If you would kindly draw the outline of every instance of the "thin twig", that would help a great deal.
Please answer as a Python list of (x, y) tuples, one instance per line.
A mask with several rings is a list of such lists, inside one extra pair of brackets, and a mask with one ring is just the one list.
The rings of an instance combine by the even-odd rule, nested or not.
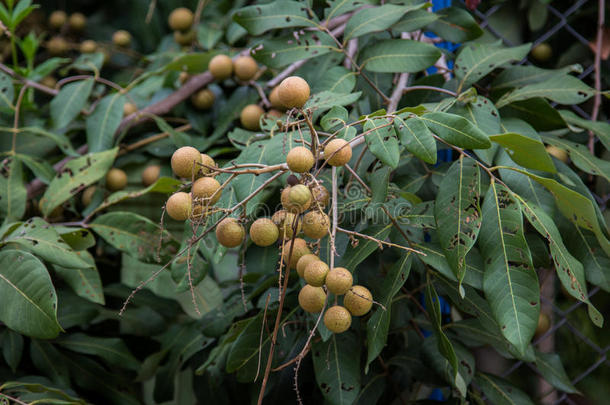
[(378, 239), (368, 235), (338, 227), (337, 230), (340, 232), (357, 237), (358, 237), (373, 241), (381, 245), (385, 245), (401, 249), (419, 254), (424, 255), (422, 256), (427, 256), (425, 253), (415, 249), (396, 244)]
[[(601, 56), (602, 50), (605, 13), (605, 0), (598, 0), (598, 20), (597, 22), (598, 26), (596, 40), (596, 46), (594, 63), (595, 79), (595, 86), (596, 92), (595, 92), (593, 109), (591, 117), (591, 121), (596, 121), (598, 117), (601, 104)], [(590, 152), (594, 155), (595, 136), (593, 131), (589, 131), (589, 136), (588, 147)]]
[(59, 90), (48, 87), (36, 82), (22, 77), (15, 72), (10, 68), (4, 64), (0, 63), (0, 70), (1, 70), (13, 77), (17, 80), (31, 87), (50, 95), (56, 95), (59, 91)]

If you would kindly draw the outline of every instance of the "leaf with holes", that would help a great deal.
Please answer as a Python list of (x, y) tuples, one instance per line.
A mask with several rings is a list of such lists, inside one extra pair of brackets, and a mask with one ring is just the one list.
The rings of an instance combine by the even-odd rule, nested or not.
[(486, 149), (491, 147), (491, 143), (487, 135), (469, 121), (463, 117), (453, 114), (441, 112), (432, 112), (423, 115), (421, 118), (429, 129), (441, 138), (452, 144), (463, 148), (476, 149)]
[(123, 117), (123, 107), (125, 103), (125, 97), (121, 92), (117, 92), (101, 99), (97, 105), (93, 113), (87, 117), (86, 122), (87, 143), (89, 146), (89, 152), (98, 152), (106, 150), (112, 147), (115, 140), (114, 135)]
[(371, 152), (383, 163), (395, 169), (398, 165), (400, 158), (400, 151), (397, 137), (391, 121), (384, 118), (382, 119), (367, 119), (363, 127), (364, 132), (368, 132), (365, 136), (365, 140)]
[(416, 41), (404, 39), (391, 39), (377, 42), (372, 46), (365, 47), (362, 51), (359, 60), (361, 67), (371, 72), (383, 72), (387, 73), (400, 72), (414, 73), (424, 69), (434, 64), (442, 54), (435, 46), (428, 44)]
[(55, 129), (66, 127), (80, 112), (85, 106), (88, 98), (93, 88), (94, 81), (93, 78), (66, 84), (53, 99), (50, 104), (50, 111), (53, 124)]
[(436, 142), (431, 132), (421, 119), (414, 117), (404, 119), (399, 115), (394, 120), (394, 127), (399, 137), (401, 144), (410, 152), (417, 157), (430, 164), (435, 164), (437, 160)]
[(573, 76), (566, 75), (562, 77), (553, 77), (543, 82), (527, 85), (523, 87), (506, 94), (499, 99), (495, 105), (499, 108), (517, 101), (526, 100), (538, 97), (542, 97), (560, 104), (579, 104), (589, 99), (595, 94), (595, 90), (586, 85), (579, 79)]
[(252, 35), (259, 35), (269, 30), (273, 29), (293, 27), (312, 27), (317, 25), (317, 17), (308, 7), (301, 3), (294, 1), (279, 0), (274, 2), (262, 5), (253, 5), (239, 9), (233, 16), (233, 20), (242, 26)]
[(25, 214), (27, 193), (24, 182), (22, 165), (20, 161), (14, 157), (6, 157), (0, 164), (0, 218), (9, 221), (19, 220)]

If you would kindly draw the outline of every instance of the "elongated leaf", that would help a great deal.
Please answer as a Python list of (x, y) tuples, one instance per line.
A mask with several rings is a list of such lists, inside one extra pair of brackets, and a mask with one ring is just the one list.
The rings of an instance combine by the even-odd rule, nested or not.
[(440, 51), (435, 47), (431, 45), (416, 41), (404, 39), (391, 39), (377, 42), (372, 46), (367, 47), (363, 50), (359, 60), (362, 67), (371, 72), (404, 72), (413, 73), (424, 69), (434, 64), (441, 55)]
[(378, 7), (369, 8), (365, 8), (355, 13), (348, 21), (344, 32), (344, 36), (343, 40), (344, 44), (351, 39), (373, 32), (382, 31), (388, 28), (401, 19), (403, 15), (410, 11), (428, 7), (430, 3), (423, 3), (423, 4), (404, 6), (389, 4), (385, 4)]
[(72, 333), (61, 338), (56, 342), (61, 346), (73, 351), (84, 354), (88, 354), (98, 356), (111, 365), (132, 370), (137, 370), (140, 365), (137, 359), (131, 353), (121, 338), (105, 338), (90, 336), (83, 333)]
[[(424, 252), (427, 256), (419, 256), (424, 263), (439, 271), (444, 276), (456, 284), (457, 289), (458, 280), (448, 262), (444, 253), (441, 247), (432, 243), (420, 244), (414, 243), (413, 247)], [(466, 271), (464, 276), (463, 283), (480, 290), (482, 289), (484, 269), (482, 259), (476, 248), (469, 252), (469, 260), (466, 265)]]
[(114, 143), (114, 135), (123, 117), (123, 107), (125, 103), (125, 96), (118, 91), (101, 99), (94, 111), (91, 115), (87, 117), (86, 122), (87, 143), (89, 146), (89, 152), (100, 152), (111, 148)]
[(485, 262), (485, 270), (483, 288), (494, 315), (499, 324), (503, 335), (523, 354), (536, 329), (540, 307), (539, 289), (537, 276), (532, 267), (531, 258), (524, 236), (520, 203), (512, 197), (509, 190), (492, 180), (483, 204), (483, 221), (480, 233), (480, 244)]
[(438, 35), (446, 40), (458, 43), (471, 40), (483, 35), (483, 31), (476, 22), (471, 14), (467, 11), (461, 8), (455, 7), (449, 7), (438, 11), (437, 13), (440, 17), (440, 19), (431, 24), (429, 28)]
[(326, 71), (325, 73), (319, 81), (315, 83), (313, 88), (315, 92), (319, 92), (327, 90), (334, 93), (343, 94), (348, 94), (353, 91), (353, 90), (356, 85), (356, 73), (341, 66), (335, 66)]
[(416, 117), (412, 117), (404, 120), (400, 117), (394, 118), (394, 127), (399, 137), (401, 144), (410, 152), (417, 157), (430, 164), (435, 164), (437, 160), (436, 142), (432, 134), (422, 120)]
[(2, 250), (0, 254), (0, 320), (10, 328), (24, 335), (46, 339), (56, 337), (62, 329), (57, 320), (57, 296), (49, 274), (41, 261), (31, 254), (26, 252), (13, 250)]
[[(349, 245), (342, 257), (339, 266), (349, 269), (353, 272), (356, 267), (376, 250), (380, 247), (377, 242), (367, 239), (360, 239), (357, 248)], [(388, 237), (391, 230), (392, 225), (381, 226), (383, 225), (375, 225), (359, 232), (368, 235), (376, 239), (383, 240)]]
[(543, 140), (547, 143), (563, 149), (567, 150), (571, 159), (575, 166), (587, 173), (602, 177), (609, 181), (610, 181), (610, 162), (599, 158), (591, 154), (586, 146), (560, 138), (552, 136), (543, 136)]
[(392, 28), (393, 31), (398, 33), (415, 31), (422, 28), (439, 19), (438, 15), (432, 12), (428, 11), (424, 9), (419, 9), (408, 13), (396, 24)]
[(363, 129), (365, 132), (372, 131), (365, 136), (365, 140), (371, 152), (383, 163), (393, 168), (397, 168), (400, 157), (400, 152), (398, 142), (395, 131), (391, 122), (387, 119), (367, 119), (364, 124)]
[(458, 280), (460, 286), (466, 271), (466, 255), (475, 243), (478, 236), (482, 220), (481, 216), (480, 203), (481, 196), (480, 171), (475, 161), (471, 159), (464, 159), (463, 154), (449, 169), (439, 186), (439, 191), (436, 198), (435, 207), (435, 216), (439, 239), (447, 260)]
[(548, 101), (540, 97), (536, 97), (527, 100), (517, 101), (503, 107), (500, 111), (503, 118), (512, 117), (519, 118), (526, 121), (537, 130), (542, 131), (546, 131), (564, 128), (566, 124), (562, 117), (555, 108), (552, 107)]
[(210, 61), (216, 54), (216, 52), (195, 52), (191, 53), (183, 54), (169, 63), (163, 68), (166, 70), (181, 71), (185, 71), (189, 73), (200, 73), (206, 70)]
[(69, 373), (67, 365), (63, 362), (63, 357), (57, 349), (49, 342), (37, 339), (31, 339), (30, 348), (30, 355), (33, 363), (37, 369), (41, 371), (47, 376), (56, 384), (66, 386), (70, 385)]
[(281, 38), (266, 39), (261, 42), (261, 47), (254, 48), (251, 55), (260, 62), (272, 68), (280, 68), (300, 60), (313, 58), (334, 51), (338, 51), (336, 44), (332, 38), (326, 33), (317, 31), (315, 32), (308, 32), (296, 39), (292, 34)]
[(95, 303), (103, 305), (105, 304), (104, 296), (101, 279), (92, 255), (86, 250), (75, 253), (90, 265), (89, 267), (79, 268), (71, 268), (60, 266), (54, 266), (55, 271), (74, 291), (78, 295)]
[(493, 376), (489, 374), (478, 372), (475, 377), (475, 381), (481, 388), (483, 392), (493, 404), (502, 405), (535, 405), (528, 396), (528, 395), (516, 387), (501, 378)]
[(269, 4), (248, 6), (240, 9), (233, 15), (233, 20), (242, 26), (252, 35), (259, 35), (271, 29), (285, 28), (290, 27), (309, 27), (317, 25), (317, 18), (310, 9), (303, 4), (295, 1), (289, 1), (279, 0)]
[(499, 144), (504, 148), (512, 160), (522, 166), (537, 170), (547, 171), (545, 172), (555, 173), (556, 169), (545, 148), (543, 143), (539, 141), (523, 135), (513, 132), (509, 132), (490, 136), (490, 140)]
[(460, 116), (453, 114), (441, 112), (432, 112), (423, 115), (421, 118), (429, 129), (440, 137), (454, 145), (465, 148), (480, 149), (486, 149), (491, 147), (491, 143), (488, 136), (466, 119)]
[(18, 153), (14, 156), (29, 168), (36, 177), (46, 184), (49, 184), (54, 177), (55, 177), (56, 173), (51, 164), (45, 160), (32, 156)]
[(542, 97), (561, 104), (578, 104), (587, 100), (595, 94), (595, 90), (586, 85), (579, 79), (573, 76), (567, 75), (562, 77), (553, 77), (543, 82), (524, 86), (511, 92), (500, 98), (496, 104), (498, 108), (512, 103), (516, 101), (531, 99), (538, 97)]
[(2, 348), (3, 356), (6, 362), (15, 374), (21, 360), (23, 352), (23, 337), (19, 334), (15, 332), (10, 329), (6, 329), (0, 336), (0, 341)]
[(0, 72), (0, 110), (11, 111), (13, 106), (14, 92), (13, 80), (10, 76), (3, 72)]
[(607, 150), (610, 150), (610, 126), (607, 122), (599, 121), (590, 121), (582, 118), (578, 116), (570, 110), (560, 110), (559, 112), (561, 116), (567, 123), (581, 127), (592, 131), (596, 134)]
[[(60, 132), (54, 132), (48, 131), (42, 128), (30, 126), (31, 127), (24, 127), (19, 130), (19, 134), (23, 134), (26, 136), (32, 135), (47, 138), (51, 140), (57, 144), (57, 145), (66, 155), (75, 157), (80, 155), (76, 152), (73, 148), (68, 137), (64, 134)], [(4, 131), (11, 132), (5, 127), (0, 129), (0, 131)], [(26, 152), (29, 150), (25, 150)]]
[(536, 351), (536, 366), (541, 373), (545, 380), (558, 389), (564, 392), (581, 394), (574, 386), (567, 375), (559, 355), (552, 353), (545, 353)]
[(27, 195), (23, 177), (23, 172), (21, 162), (17, 159), (13, 157), (8, 157), (0, 163), (0, 218), (9, 221), (19, 220), (25, 213)]
[(94, 82), (93, 78), (66, 84), (53, 99), (50, 104), (50, 112), (53, 122), (54, 128), (62, 128), (68, 125), (80, 112), (84, 107), (93, 87)]
[(496, 89), (500, 89), (520, 87), (530, 84), (542, 82), (557, 76), (560, 77), (564, 77), (571, 72), (582, 73), (582, 68), (578, 65), (572, 65), (557, 69), (544, 69), (531, 65), (519, 65), (508, 67), (496, 76), (492, 83), (492, 87)]

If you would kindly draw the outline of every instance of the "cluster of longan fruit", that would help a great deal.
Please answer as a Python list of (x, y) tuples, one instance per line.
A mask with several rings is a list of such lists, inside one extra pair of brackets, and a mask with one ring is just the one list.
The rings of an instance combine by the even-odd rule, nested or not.
[(180, 7), (173, 10), (169, 16), (168, 21), (168, 25), (174, 32), (174, 39), (176, 43), (182, 46), (188, 46), (194, 41), (196, 34), (192, 28), (194, 21), (194, 16), (191, 10), (183, 7)]

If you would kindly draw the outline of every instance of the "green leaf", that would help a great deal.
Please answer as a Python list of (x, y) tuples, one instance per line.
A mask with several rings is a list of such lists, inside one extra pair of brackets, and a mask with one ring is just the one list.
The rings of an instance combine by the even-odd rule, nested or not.
[(562, 363), (561, 358), (556, 353), (544, 353), (536, 350), (536, 366), (546, 381), (556, 388), (566, 393), (581, 394), (574, 386), (567, 375)]
[(252, 51), (252, 55), (255, 59), (271, 68), (280, 68), (300, 60), (311, 58), (326, 54), (332, 51), (338, 51), (336, 44), (332, 38), (327, 34), (323, 32), (316, 31), (314, 32), (308, 32), (300, 36), (296, 40), (293, 35), (289, 35), (279, 38), (266, 39), (261, 42), (260, 47), (255, 47)]
[(429, 25), (429, 29), (441, 37), (452, 42), (459, 43), (471, 40), (483, 35), (483, 31), (476, 22), (471, 14), (467, 11), (463, 9), (455, 7), (449, 7), (436, 11), (441, 18)]
[(313, 84), (313, 88), (315, 92), (321, 92), (326, 90), (338, 94), (347, 94), (353, 91), (353, 90), (356, 85), (356, 80), (357, 74), (354, 72), (342, 66), (333, 66), (325, 72), (320, 80)]
[(49, 184), (51, 180), (55, 177), (56, 173), (51, 164), (44, 160), (40, 158), (33, 156), (24, 154), (16, 153), (15, 157), (29, 168), (35, 176), (46, 184)]
[(475, 377), (475, 381), (480, 387), (485, 395), (493, 404), (500, 405), (535, 405), (528, 396), (528, 395), (505, 380), (485, 373), (477, 372)]
[(484, 201), (482, 211), (484, 220), (481, 227), (479, 240), (485, 262), (485, 270), (483, 287), (487, 299), (506, 339), (516, 347), (520, 353), (524, 353), (536, 329), (540, 307), (540, 295), (537, 276), (532, 266), (530, 253), (524, 237), (520, 203), (513, 198), (509, 190), (492, 179), (492, 181)]
[[(454, 272), (449, 264), (441, 247), (431, 243), (420, 244), (414, 243), (413, 247), (424, 252), (427, 256), (417, 256), (426, 264), (437, 270), (444, 276), (455, 283), (457, 289), (458, 280)], [(466, 269), (463, 281), (463, 284), (469, 285), (479, 290), (483, 288), (483, 278), (484, 270), (482, 261), (477, 251), (473, 249), (469, 253), (470, 260), (466, 264)]]
[(438, 15), (432, 12), (428, 11), (424, 9), (420, 9), (409, 12), (405, 15), (399, 22), (392, 27), (392, 30), (397, 33), (408, 32), (412, 32), (420, 29), (425, 27), (435, 21), (439, 19)]
[(401, 19), (403, 15), (410, 11), (428, 7), (430, 3), (423, 3), (423, 4), (403, 6), (399, 5), (387, 4), (371, 8), (365, 8), (358, 11), (348, 20), (343, 37), (343, 43), (346, 44), (349, 40), (366, 34), (385, 30)]
[(220, 288), (216, 282), (210, 276), (206, 276), (194, 289), (195, 300), (199, 313), (195, 308), (192, 294), (190, 290), (185, 291), (175, 297), (178, 302), (181, 306), (185, 313), (194, 319), (201, 319), (205, 314), (222, 305), (223, 299), (222, 293)]
[[(135, 289), (141, 282), (149, 278), (155, 272), (159, 269), (159, 265), (146, 263), (139, 261), (128, 254), (124, 253), (121, 256), (121, 282), (127, 286)], [(169, 272), (163, 271), (153, 280), (147, 283), (143, 288), (151, 291), (160, 297), (172, 299), (176, 298), (176, 287)]]
[(23, 216), (25, 212), (27, 195), (26, 188), (24, 183), (22, 166), (20, 161), (14, 157), (8, 157), (0, 163), (0, 218), (8, 222), (18, 220)]
[(498, 44), (472, 44), (463, 48), (459, 54), (455, 62), (454, 70), (459, 83), (457, 92), (459, 93), (463, 90), (468, 88), (491, 72), (496, 68), (501, 66), (508, 62), (519, 61), (525, 58), (531, 47), (531, 44), (525, 44), (520, 46), (508, 48), (502, 46)]
[(210, 50), (214, 48), (223, 35), (223, 30), (215, 27), (210, 24), (204, 23), (200, 23), (197, 29), (197, 42), (206, 50)]
[(41, 261), (29, 253), (15, 250), (5, 250), (0, 252), (0, 321), (13, 330), (28, 336), (47, 339), (56, 337), (62, 329), (57, 320), (57, 299), (55, 290), (50, 277), (45, 267)]
[(362, 346), (351, 333), (347, 332), (342, 334), (334, 334), (325, 342), (321, 341), (314, 341), (312, 345), (312, 352), (315, 376), (319, 387), (326, 401), (330, 405), (352, 404), (358, 396), (361, 387), (360, 382), (360, 351)]
[(596, 134), (607, 150), (610, 150), (610, 126), (607, 122), (599, 121), (592, 121), (584, 119), (578, 116), (574, 112), (567, 110), (560, 110), (559, 112), (562, 118), (569, 124), (575, 125), (592, 131)]
[(56, 231), (60, 234), (61, 238), (73, 249), (77, 251), (85, 250), (94, 246), (96, 242), (94, 237), (90, 231), (86, 229), (82, 228), (59, 227), (55, 227)]
[(545, 81), (555, 77), (565, 77), (565, 75), (573, 72), (582, 73), (582, 68), (578, 65), (572, 65), (557, 69), (552, 70), (548, 69), (544, 69), (531, 65), (518, 65), (516, 66), (511, 66), (506, 68), (496, 76), (491, 85), (495, 89), (505, 89), (525, 86), (526, 85)]
[(564, 128), (566, 125), (562, 117), (557, 110), (550, 105), (544, 98), (537, 97), (526, 100), (514, 102), (502, 108), (500, 112), (503, 118), (513, 117), (522, 119), (539, 131), (547, 131)]
[(10, 329), (6, 329), (0, 335), (0, 341), (2, 348), (3, 356), (6, 362), (15, 374), (21, 360), (23, 352), (23, 337), (19, 334), (15, 332)]
[(486, 149), (491, 147), (491, 143), (488, 138), (488, 136), (466, 119), (460, 116), (453, 114), (441, 112), (432, 112), (423, 115), (421, 118), (429, 129), (444, 140), (452, 144), (463, 148), (476, 149)]
[(106, 338), (91, 336), (81, 333), (73, 333), (57, 339), (57, 343), (61, 346), (78, 353), (93, 355), (98, 356), (110, 365), (131, 370), (138, 370), (140, 366), (139, 362), (131, 353), (121, 338)]
[(86, 122), (87, 143), (89, 146), (89, 152), (100, 152), (111, 148), (114, 143), (114, 135), (123, 117), (123, 107), (125, 103), (125, 96), (118, 91), (101, 99), (92, 114), (87, 117)]
[(355, 10), (365, 5), (373, 5), (378, 2), (375, 0), (325, 0), (328, 7), (324, 9), (324, 13), (327, 20)]
[[(261, 312), (256, 316), (251, 318), (247, 325), (239, 335), (231, 347), (227, 357), (226, 370), (229, 373), (233, 373), (246, 365), (250, 361), (259, 357), (259, 350), (262, 350), (261, 355), (268, 352), (270, 340), (269, 334), (263, 334), (263, 340), (261, 345), (261, 328), (263, 328), (263, 313)], [(264, 363), (260, 366), (263, 367)]]
[(361, 67), (372, 72), (383, 72), (387, 73), (400, 72), (414, 73), (422, 70), (434, 64), (442, 54), (435, 46), (417, 41), (405, 39), (391, 39), (377, 42), (372, 46), (368, 46), (363, 50), (359, 60)]
[(30, 356), (35, 367), (47, 376), (56, 384), (62, 386), (70, 386), (70, 381), (68, 367), (63, 361), (63, 357), (57, 349), (50, 343), (46, 341), (35, 339), (31, 339), (30, 348)]
[(404, 119), (398, 116), (394, 120), (394, 127), (399, 137), (401, 144), (410, 152), (417, 157), (426, 162), (431, 164), (435, 164), (437, 160), (436, 142), (431, 132), (422, 120), (417, 117), (412, 117), (408, 119)]
[(490, 136), (490, 140), (501, 145), (513, 161), (524, 167), (548, 172), (555, 173), (556, 169), (542, 142), (520, 134), (511, 132)]
[(242, 26), (252, 35), (259, 35), (271, 29), (294, 27), (313, 27), (317, 26), (317, 18), (311, 9), (302, 3), (294, 1), (279, 0), (272, 3), (261, 5), (254, 5), (242, 8), (235, 12), (233, 16), (233, 20)]
[(497, 101), (496, 106), (499, 108), (517, 101), (526, 100), (538, 97), (543, 97), (560, 104), (579, 104), (587, 100), (595, 94), (595, 90), (586, 85), (579, 79), (570, 75), (566, 75), (562, 77), (558, 76), (539, 83), (527, 85), (504, 95)]
[(314, 117), (316, 117), (335, 106), (344, 106), (349, 105), (355, 102), (360, 98), (361, 92), (349, 93), (348, 94), (336, 93), (329, 91), (324, 91), (312, 95), (303, 108), (311, 108), (315, 109), (314, 113)]
[(207, 70), (209, 62), (218, 52), (204, 52), (206, 53), (197, 52), (195, 53), (190, 53), (182, 55), (172, 61), (165, 66), (165, 70), (176, 71), (185, 71), (189, 73), (201, 73)]
[(395, 131), (391, 122), (387, 118), (381, 119), (367, 119), (363, 126), (363, 130), (366, 132), (371, 131), (365, 136), (365, 140), (371, 152), (383, 163), (395, 169), (398, 165), (400, 158), (400, 152), (398, 142)]
[(58, 206), (80, 192), (86, 187), (104, 177), (112, 165), (119, 148), (115, 148), (107, 151), (84, 155), (67, 163), (63, 168), (51, 182), (44, 195), (41, 201), (41, 211), (46, 217)]
[(76, 58), (73, 63), (67, 66), (60, 71), (60, 74), (67, 75), (68, 71), (72, 69), (79, 71), (86, 71), (91, 72), (94, 74), (98, 73), (102, 68), (104, 61), (106, 57), (103, 52), (96, 52), (89, 54), (82, 54)]
[(0, 110), (12, 111), (13, 107), (14, 92), (14, 88), (12, 78), (4, 72), (0, 72)]
[(481, 186), (480, 173), (477, 163), (472, 159), (464, 159), (462, 154), (459, 159), (451, 165), (440, 184), (435, 204), (435, 216), (439, 240), (448, 262), (457, 278), (460, 286), (467, 270), (466, 263), (466, 255), (474, 245), (478, 236), (482, 221), (479, 203), (481, 198)]
[(93, 256), (86, 250), (75, 253), (90, 265), (89, 267), (79, 268), (72, 268), (60, 266), (54, 266), (55, 271), (74, 291), (79, 296), (104, 306), (105, 302), (101, 279), (94, 261)]
[(53, 99), (50, 104), (50, 112), (53, 122), (54, 128), (62, 128), (68, 125), (80, 112), (85, 106), (93, 87), (94, 79), (86, 79), (65, 85)]
[[(359, 264), (379, 248), (378, 243), (372, 240), (367, 239), (363, 240), (359, 240), (358, 246), (355, 247), (350, 244), (342, 256), (339, 266), (346, 268), (353, 272), (358, 264)], [(373, 225), (359, 232), (368, 235), (376, 239), (385, 240), (390, 233), (392, 225)]]
[(586, 146), (557, 137), (548, 135), (543, 135), (542, 138), (548, 144), (567, 150), (571, 160), (575, 166), (587, 173), (602, 177), (609, 181), (610, 181), (610, 162), (606, 160), (598, 158), (590, 153)]
[[(57, 144), (60, 149), (67, 155), (72, 156), (79, 156), (77, 152), (73, 148), (68, 137), (62, 133), (56, 133), (50, 132), (38, 127), (24, 127), (20, 129), (19, 133), (26, 135), (30, 135), (41, 136), (50, 139)], [(12, 130), (8, 128), (0, 128), (0, 131), (10, 132)]]

